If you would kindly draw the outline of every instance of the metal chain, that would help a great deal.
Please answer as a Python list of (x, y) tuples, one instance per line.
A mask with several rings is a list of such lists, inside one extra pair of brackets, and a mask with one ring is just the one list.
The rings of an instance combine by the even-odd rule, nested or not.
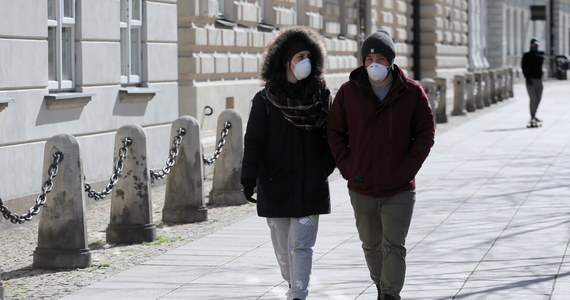
[(0, 211), (6, 219), (10, 221), (15, 224), (22, 224), (32, 219), (32, 217), (38, 214), (40, 210), (40, 206), (44, 205), (46, 201), (46, 195), (52, 190), (53, 186), (53, 179), (57, 174), (59, 169), (58, 165), (63, 159), (63, 155), (61, 152), (57, 152), (52, 155), (54, 159), (48, 170), (48, 179), (43, 183), (40, 194), (37, 198), (34, 206), (28, 210), (28, 213), (21, 215), (16, 214), (11, 212), (8, 208), (4, 206), (2, 201), (0, 198)]
[(231, 123), (227, 121), (224, 123), (224, 127), (221, 132), (221, 137), (214, 152), (213, 156), (209, 158), (203, 157), (203, 160), (206, 165), (210, 165), (214, 164), (216, 160), (219, 156), (221, 154), (222, 148), (225, 144), (225, 139), (228, 134), (231, 127)]
[(175, 163), (175, 159), (179, 153), (179, 146), (182, 140), (182, 136), (186, 134), (186, 129), (180, 127), (177, 131), (178, 135), (174, 137), (173, 142), (173, 146), (170, 150), (169, 158), (167, 159), (166, 164), (161, 170), (156, 172), (150, 169), (150, 174), (153, 179), (159, 180), (164, 179), (169, 173), (171, 168)]
[(90, 185), (86, 183), (84, 185), (85, 189), (83, 190), (88, 193), (88, 197), (96, 200), (100, 200), (109, 195), (116, 184), (119, 178), (119, 176), (123, 169), (123, 165), (124, 161), (128, 154), (128, 149), (127, 147), (132, 145), (132, 139), (128, 137), (122, 141), (123, 145), (119, 150), (119, 158), (116, 163), (114, 167), (114, 171), (110, 178), (110, 181), (102, 192), (98, 192), (94, 191)]

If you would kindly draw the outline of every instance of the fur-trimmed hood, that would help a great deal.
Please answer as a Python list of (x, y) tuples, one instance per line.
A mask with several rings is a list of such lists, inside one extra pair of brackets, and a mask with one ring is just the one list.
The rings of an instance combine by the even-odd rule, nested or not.
[(309, 46), (309, 50), (311, 53), (311, 59), (312, 70), (310, 76), (320, 81), (324, 79), (323, 74), (325, 70), (325, 63), (326, 51), (320, 36), (318, 32), (308, 27), (298, 26), (284, 28), (266, 48), (264, 54), (264, 58), (260, 77), (263, 81), (267, 82), (274, 79), (275, 74), (282, 74), (286, 73), (286, 68), (283, 63), (284, 59), (285, 50), (292, 42), (300, 40), (306, 42)]

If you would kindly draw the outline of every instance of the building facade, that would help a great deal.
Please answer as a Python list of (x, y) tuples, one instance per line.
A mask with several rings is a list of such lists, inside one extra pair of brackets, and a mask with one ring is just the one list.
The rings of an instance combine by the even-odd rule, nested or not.
[(113, 170), (114, 135), (117, 129), (126, 124), (138, 124), (144, 127), (147, 134), (149, 153), (159, 153), (149, 158), (151, 165), (158, 166), (167, 158), (171, 122), (178, 117), (178, 101), (177, 6), (175, 0), (38, 0), (30, 1), (0, 0), (0, 100), (0, 197), (9, 208), (18, 213), (28, 212), (47, 175), (43, 173), (43, 154), (45, 141), (55, 135), (64, 133), (76, 136), (80, 144), (86, 182), (107, 182)]
[(215, 139), (216, 119), (204, 115), (212, 108), (215, 114), (225, 109), (235, 108), (247, 119), (251, 99), (260, 88), (261, 83), (257, 76), (263, 56), (264, 47), (272, 40), (278, 28), (294, 25), (304, 25), (312, 27), (321, 33), (328, 52), (326, 80), (333, 93), (348, 79), (349, 72), (362, 64), (359, 52), (361, 42), (369, 34), (381, 28), (386, 29), (393, 37), (397, 54), (395, 63), (404, 69), (411, 78), (442, 77), (451, 79), (457, 72), (466, 72), (468, 68), (468, 0), (428, 0), (424, 1), (410, 0), (254, 0), (178, 0), (179, 75), (180, 113), (195, 116), (201, 121), (205, 137), (210, 140)]
[(553, 64), (556, 55), (564, 55), (570, 58), (570, 0), (501, 0), (493, 1), (487, 0), (487, 15), (488, 23), (487, 34), (489, 47), (486, 53), (491, 68), (505, 66), (514, 67), (520, 73), (520, 62), (523, 53), (529, 51), (531, 38), (536, 37), (540, 42), (540, 50), (545, 52), (546, 58), (544, 68), (549, 77), (554, 77), (555, 66)]

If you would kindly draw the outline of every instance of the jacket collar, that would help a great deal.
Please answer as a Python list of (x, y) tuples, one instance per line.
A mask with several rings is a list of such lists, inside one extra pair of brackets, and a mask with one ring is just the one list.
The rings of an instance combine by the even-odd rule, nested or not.
[(409, 89), (407, 82), (409, 79), (403, 71), (398, 66), (394, 64), (392, 72), (393, 78), (392, 85), (386, 97), (383, 101), (379, 101), (373, 91), (371, 85), (369, 81), (368, 74), (364, 66), (359, 67), (351, 72), (349, 78), (351, 82), (356, 85), (356, 87), (364, 91), (364, 93), (375, 99), (377, 104), (378, 108), (383, 108), (397, 100), (399, 97)]

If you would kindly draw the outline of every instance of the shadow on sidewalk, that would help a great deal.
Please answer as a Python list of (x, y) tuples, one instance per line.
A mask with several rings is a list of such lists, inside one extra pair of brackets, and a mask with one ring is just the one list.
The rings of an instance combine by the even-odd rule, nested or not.
[[(570, 276), (570, 272), (566, 272), (561, 274), (546, 276), (538, 278), (518, 281), (519, 282), (510, 283), (502, 285), (498, 281), (496, 287), (491, 287), (487, 289), (475, 292), (465, 293), (461, 293), (461, 289), (452, 299), (459, 299), (468, 298), (473, 296), (482, 294), (481, 298), (485, 296), (482, 295), (491, 295), (497, 292), (502, 291), (513, 290), (514, 294), (524, 288), (528, 288), (533, 285), (543, 282), (550, 281), (554, 279)], [(551, 292), (544, 296), (552, 296), (552, 294), (555, 290), (555, 286), (549, 291)], [(445, 297), (446, 298), (439, 298), (436, 300), (446, 300), (449, 298)]]

